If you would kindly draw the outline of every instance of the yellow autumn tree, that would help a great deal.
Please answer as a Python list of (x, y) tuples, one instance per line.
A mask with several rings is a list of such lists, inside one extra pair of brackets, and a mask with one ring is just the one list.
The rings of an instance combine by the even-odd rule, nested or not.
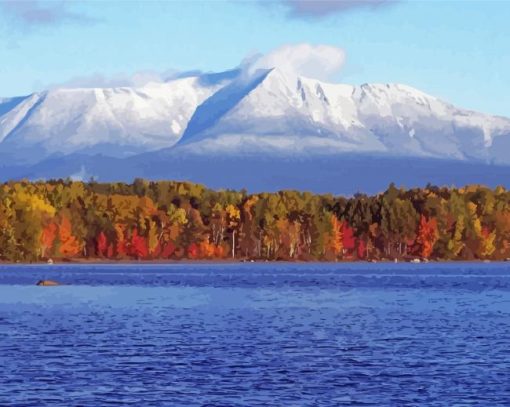
[(459, 254), (465, 245), (463, 241), (463, 234), (465, 226), (464, 217), (460, 215), (457, 219), (454, 230), (453, 235), (448, 241), (447, 246), (448, 252), (452, 258), (456, 258)]
[(343, 246), (343, 241), (342, 224), (334, 214), (331, 214), (329, 218), (330, 226), (330, 230), (326, 239), (326, 258), (332, 260), (337, 259), (342, 252)]
[(239, 223), (240, 217), (240, 210), (235, 206), (229, 203), (225, 209), (227, 217), (227, 223), (228, 227), (231, 231), (232, 235), (232, 242), (231, 246), (232, 258), (235, 258), (236, 236), (236, 229)]

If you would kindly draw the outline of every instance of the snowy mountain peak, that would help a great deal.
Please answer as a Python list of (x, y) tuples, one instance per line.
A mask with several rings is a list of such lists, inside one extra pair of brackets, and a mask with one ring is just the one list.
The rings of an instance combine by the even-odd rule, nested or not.
[(152, 82), (140, 87), (56, 89), (23, 97), (0, 99), (0, 157), (4, 163), (33, 164), (48, 157), (75, 153), (121, 157), (165, 148), (192, 154), (264, 155), (271, 152), (288, 156), (321, 154), (360, 153), (397, 156), (428, 157), (496, 162), (510, 164), (510, 120), (460, 109), (433, 96), (403, 84), (365, 84), (358, 86), (329, 83), (293, 74), (279, 68), (246, 72), (240, 69), (210, 74), (189, 74), (164, 82)]
[(29, 162), (55, 154), (68, 154), (76, 152), (100, 153), (113, 156), (122, 156), (172, 146), (179, 140), (197, 106), (218, 90), (222, 86), (217, 84), (203, 85), (198, 77), (187, 77), (164, 83), (149, 83), (139, 88), (120, 87), (116, 88), (92, 88), (58, 89), (34, 94), (18, 100), (7, 99), (0, 102), (0, 153), (11, 154), (20, 150), (15, 159)]
[(402, 84), (364, 84), (360, 86), (326, 83), (310, 78), (289, 75), (276, 67), (250, 82), (249, 86), (241, 85), (235, 81), (207, 100), (197, 109), (179, 145), (186, 145), (186, 152), (205, 154), (210, 152), (240, 154), (272, 151), (287, 154), (333, 154), (349, 152), (370, 152), (380, 154), (478, 160), (502, 162), (503, 155), (493, 148), (494, 141), (505, 144), (510, 136), (510, 123), (508, 119), (494, 117), (460, 109), (416, 89)]

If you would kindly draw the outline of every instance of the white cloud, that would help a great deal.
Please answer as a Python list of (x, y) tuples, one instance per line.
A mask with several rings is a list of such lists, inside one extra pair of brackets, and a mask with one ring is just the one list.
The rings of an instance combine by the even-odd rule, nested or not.
[(345, 51), (337, 47), (326, 45), (314, 45), (303, 43), (302, 44), (286, 45), (278, 48), (265, 55), (261, 56), (249, 65), (249, 72), (252, 73), (259, 69), (266, 69), (277, 68), (289, 74), (314, 78), (324, 80), (328, 79), (339, 71), (343, 66), (345, 62)]
[[(285, 45), (275, 49), (266, 54), (251, 54), (241, 62), (238, 68), (249, 77), (259, 69), (268, 69), (277, 68), (289, 76), (302, 76), (322, 80), (329, 80), (343, 67), (345, 60), (345, 51), (341, 48), (328, 45), (313, 45), (305, 43), (290, 45)], [(181, 72), (169, 69), (163, 72), (152, 71), (148, 70), (136, 72), (132, 74), (119, 73), (109, 76), (97, 73), (72, 78), (64, 82), (48, 84), (33, 84), (34, 91), (62, 88), (99, 88), (122, 87), (140, 87), (150, 82), (164, 82), (168, 80), (190, 76), (202, 75), (202, 71)]]

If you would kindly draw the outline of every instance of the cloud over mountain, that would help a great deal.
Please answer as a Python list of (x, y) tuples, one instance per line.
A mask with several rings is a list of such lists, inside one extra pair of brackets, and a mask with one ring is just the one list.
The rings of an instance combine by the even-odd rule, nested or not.
[(313, 45), (305, 43), (289, 45), (282, 46), (266, 54), (261, 56), (249, 65), (250, 72), (254, 72), (259, 69), (269, 69), (276, 68), (290, 75), (310, 77), (326, 80), (336, 73), (343, 67), (345, 60), (345, 51), (341, 48), (328, 45)]
[[(314, 45), (306, 43), (300, 43), (281, 46), (265, 54), (250, 55), (244, 59), (236, 69), (242, 71), (250, 77), (259, 70), (277, 68), (288, 75), (296, 77), (301, 76), (316, 78), (322, 80), (329, 80), (343, 68), (346, 57), (345, 52), (342, 48), (329, 45)], [(140, 87), (152, 82), (161, 83), (175, 79), (202, 75), (207, 74), (200, 70), (184, 72), (173, 69), (168, 69), (163, 71), (147, 70), (135, 72), (131, 74), (123, 73), (108, 75), (97, 73), (75, 77), (59, 83), (46, 84), (43, 89), (91, 88)]]

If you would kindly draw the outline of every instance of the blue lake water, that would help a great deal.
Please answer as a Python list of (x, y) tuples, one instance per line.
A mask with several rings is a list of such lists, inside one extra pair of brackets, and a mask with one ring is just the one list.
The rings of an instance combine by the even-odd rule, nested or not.
[[(235, 264), (0, 266), (0, 405), (41, 406), (95, 406), (112, 405), (227, 406), (389, 405), (510, 406), (510, 263), (395, 264)], [(67, 285), (55, 287), (34, 286), (39, 279), (55, 279)]]

